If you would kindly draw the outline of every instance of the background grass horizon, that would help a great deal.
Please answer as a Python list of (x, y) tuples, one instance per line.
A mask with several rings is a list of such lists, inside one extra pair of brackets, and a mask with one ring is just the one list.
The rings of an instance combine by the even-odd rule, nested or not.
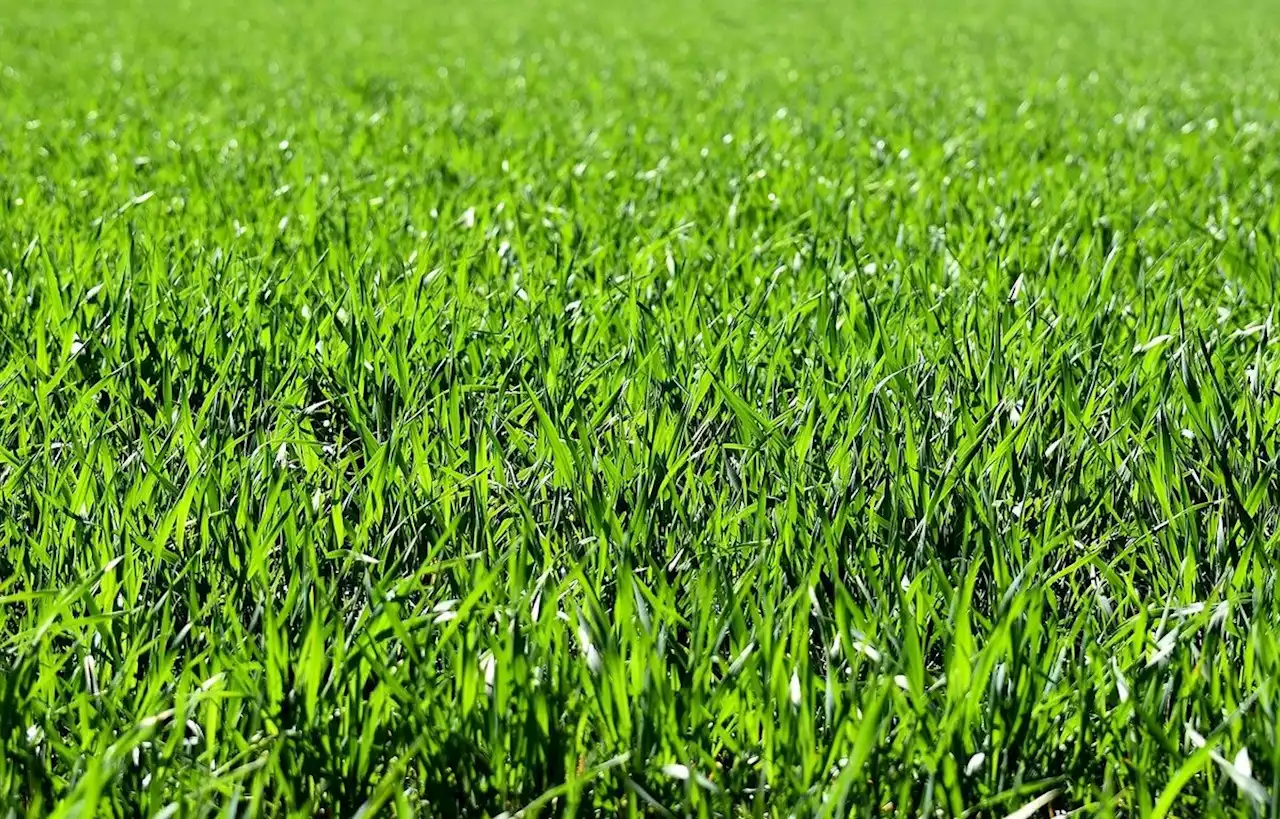
[(900, 4), (661, 0), (643, 7), (507, 0), (467, 9), (393, 1), (0, 3), (0, 751), (0, 813), (17, 816), (610, 815), (743, 816), (1280, 816), (1277, 732), (1280, 368), (1276, 344), (1280, 27), (1269, 4), (989, 0)]

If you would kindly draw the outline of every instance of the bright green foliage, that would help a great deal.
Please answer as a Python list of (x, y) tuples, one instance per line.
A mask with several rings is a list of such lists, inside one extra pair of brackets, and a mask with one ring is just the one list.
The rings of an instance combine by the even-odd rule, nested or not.
[(0, 816), (588, 815), (765, 816), (1280, 816), (1280, 796), (1280, 360), (1275, 313), (1280, 282), (1280, 16), (1269, 2), (1008, 0), (543, 2), (0, 0)]

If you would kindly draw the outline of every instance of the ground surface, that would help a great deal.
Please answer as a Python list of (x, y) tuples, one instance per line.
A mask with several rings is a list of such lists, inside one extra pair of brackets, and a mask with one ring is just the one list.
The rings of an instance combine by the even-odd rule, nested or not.
[(575, 0), (504, 0), (468, 11), (404, 2), (0, 2), (0, 812), (163, 816), (418, 814), (889, 815), (1278, 815), (1280, 355), (1276, 343), (1280, 26), (1269, 4), (993, 0), (902, 4), (660, 0), (641, 9)]

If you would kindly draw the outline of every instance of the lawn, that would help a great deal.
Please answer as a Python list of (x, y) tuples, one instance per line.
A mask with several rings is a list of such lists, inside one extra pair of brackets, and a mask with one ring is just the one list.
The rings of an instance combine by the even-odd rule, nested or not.
[(0, 816), (261, 816), (1133, 817), (1280, 816), (1280, 194), (1280, 13), (1266, 0), (958, 0), (655, 0), (651, 4), (516, 0), (476, 4), (278, 0), (0, 0)]

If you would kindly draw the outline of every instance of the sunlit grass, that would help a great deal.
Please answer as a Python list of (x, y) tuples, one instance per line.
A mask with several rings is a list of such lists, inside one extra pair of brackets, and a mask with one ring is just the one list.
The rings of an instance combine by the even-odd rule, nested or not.
[(575, 0), (424, 7), (404, 2), (0, 3), (0, 815), (635, 815), (760, 816), (1277, 816), (1277, 743), (1280, 373), (1277, 351), (1280, 28), (1267, 4), (990, 0), (893, 4), (661, 0), (640, 10)]

